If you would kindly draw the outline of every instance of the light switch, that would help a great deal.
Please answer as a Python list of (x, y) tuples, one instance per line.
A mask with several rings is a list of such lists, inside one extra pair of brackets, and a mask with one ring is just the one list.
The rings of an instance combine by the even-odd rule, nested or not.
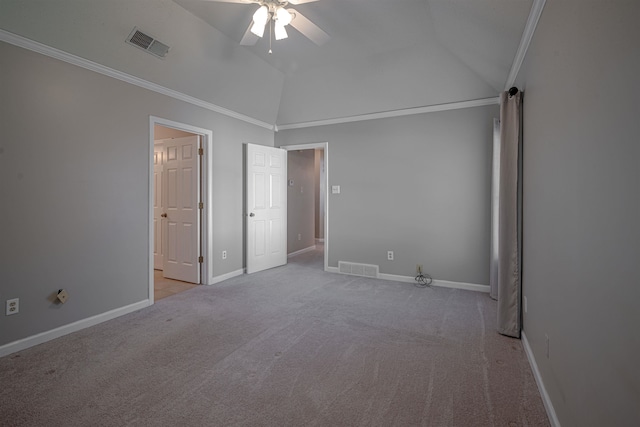
[(332, 188), (332, 194), (340, 194), (340, 185), (333, 185)]

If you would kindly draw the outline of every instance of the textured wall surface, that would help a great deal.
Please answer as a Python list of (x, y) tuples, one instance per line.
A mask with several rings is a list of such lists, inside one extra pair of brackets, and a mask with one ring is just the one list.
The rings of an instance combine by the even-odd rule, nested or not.
[[(635, 1), (577, 1), (547, 1), (517, 84), (524, 90), (524, 164), (523, 295), (527, 298), (528, 312), (524, 314), (524, 330), (533, 351), (545, 385), (562, 426), (640, 425), (640, 373), (637, 356), (640, 352), (638, 264), (640, 257), (640, 155), (639, 86), (636, 81), (640, 72), (639, 28), (640, 4)], [(549, 337), (549, 354), (547, 358), (545, 334)]]
[[(213, 130), (212, 197), (212, 221), (211, 236), (214, 254), (228, 250), (228, 260), (212, 257), (212, 277), (243, 269), (243, 155), (242, 144), (248, 142), (273, 146), (272, 132), (23, 49), (0, 43), (0, 55), (3, 59), (0, 81), (0, 127), (4, 134), (0, 147), (0, 219), (1, 299), (20, 298), (20, 314), (0, 317), (0, 345), (147, 299), (148, 295), (149, 193), (149, 116), (155, 116)], [(71, 296), (64, 306), (54, 305), (49, 299), (59, 288), (66, 288)]]
[[(329, 203), (329, 266), (337, 267), (339, 261), (358, 262), (379, 265), (381, 273), (415, 276), (416, 264), (423, 264), (426, 272), (438, 279), (488, 285), (490, 237), (490, 177), (492, 146), (492, 120), (498, 113), (498, 106), (485, 107), (311, 128), (281, 131), (276, 134), (276, 146), (328, 141)], [(341, 194), (331, 194), (331, 185), (341, 185)], [(395, 251), (395, 261), (387, 261), (388, 250)]]

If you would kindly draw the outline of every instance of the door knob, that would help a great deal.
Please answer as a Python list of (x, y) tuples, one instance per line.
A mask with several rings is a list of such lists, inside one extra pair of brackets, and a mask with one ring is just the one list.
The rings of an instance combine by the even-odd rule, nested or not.
[(167, 218), (167, 213), (162, 213), (161, 216), (163, 218)]
[(250, 217), (254, 217), (255, 215), (253, 212), (249, 214)]

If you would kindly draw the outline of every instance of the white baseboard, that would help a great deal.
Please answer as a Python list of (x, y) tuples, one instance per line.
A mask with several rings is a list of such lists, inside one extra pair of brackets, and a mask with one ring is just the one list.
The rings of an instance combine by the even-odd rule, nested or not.
[(291, 253), (286, 256), (289, 258), (294, 257), (298, 255), (312, 251), (316, 249), (316, 246), (314, 245)]
[(525, 333), (522, 331), (521, 335), (523, 346), (534, 375), (534, 377), (541, 395), (545, 409), (547, 413), (551, 427), (560, 427), (560, 423), (550, 398), (543, 383), (539, 369)]
[[(490, 286), (488, 285), (477, 284), (461, 282), (457, 282), (442, 280), (436, 280), (434, 279), (431, 285), (440, 287), (460, 289), (473, 291), (486, 293), (490, 293)], [(415, 278), (412, 279), (415, 281)]]
[(141, 309), (149, 306), (151, 302), (147, 299), (139, 302), (115, 309), (50, 330), (0, 346), (0, 357), (2, 357), (63, 336), (101, 323)]
[[(432, 286), (460, 289), (489, 293), (490, 291), (490, 286), (486, 285), (440, 280), (433, 279)], [(405, 276), (381, 273), (380, 272), (377, 279), (411, 283), (415, 283), (415, 278), (410, 276)], [(327, 267), (324, 271), (341, 274), (337, 267)]]
[[(490, 286), (486, 285), (458, 282), (449, 281), (443, 280), (433, 279), (431, 286), (460, 289), (490, 293)], [(378, 278), (385, 280), (397, 281), (411, 283), (415, 283), (415, 277), (380, 273)]]
[(241, 269), (234, 271), (224, 274), (218, 276), (212, 277), (210, 281), (210, 285), (213, 285), (232, 278), (243, 275), (246, 271), (244, 269)]

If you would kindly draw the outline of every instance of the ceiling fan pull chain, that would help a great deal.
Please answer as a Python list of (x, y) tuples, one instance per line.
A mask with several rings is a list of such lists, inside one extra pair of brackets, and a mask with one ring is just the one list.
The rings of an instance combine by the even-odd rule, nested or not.
[(272, 41), (273, 23), (273, 19), (271, 19), (270, 22), (270, 30), (269, 45), (269, 49), (268, 53), (271, 54), (272, 54), (272, 47), (271, 49)]

